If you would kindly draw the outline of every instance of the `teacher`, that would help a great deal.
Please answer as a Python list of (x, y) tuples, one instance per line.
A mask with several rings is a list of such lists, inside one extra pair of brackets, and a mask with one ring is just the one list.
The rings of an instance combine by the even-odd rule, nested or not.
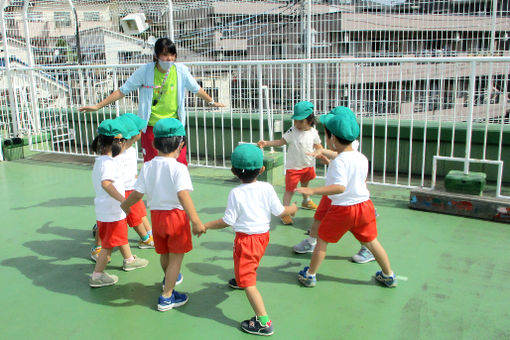
[[(96, 111), (124, 97), (134, 90), (139, 89), (139, 100), (138, 115), (148, 123), (147, 128), (142, 132), (141, 141), (143, 152), (144, 162), (150, 161), (157, 155), (157, 151), (153, 146), (154, 135), (153, 128), (157, 121), (164, 118), (177, 118), (185, 126), (186, 122), (185, 99), (185, 89), (189, 90), (205, 101), (209, 107), (224, 107), (223, 103), (215, 102), (213, 98), (202, 89), (184, 64), (176, 63), (177, 53), (175, 44), (168, 38), (161, 38), (156, 41), (154, 49), (154, 61), (144, 65), (137, 69), (122, 86), (96, 105), (80, 107), (79, 112), (91, 112)], [(185, 145), (177, 160), (187, 166), (186, 153), (187, 149)]]

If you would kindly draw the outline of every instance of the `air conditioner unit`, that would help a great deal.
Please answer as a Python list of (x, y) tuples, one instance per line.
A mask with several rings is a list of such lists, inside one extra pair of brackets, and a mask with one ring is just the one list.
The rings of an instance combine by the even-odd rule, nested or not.
[(121, 23), (123, 30), (125, 34), (135, 35), (143, 32), (149, 28), (149, 26), (146, 22), (146, 18), (144, 13), (134, 13), (128, 15), (121, 19)]

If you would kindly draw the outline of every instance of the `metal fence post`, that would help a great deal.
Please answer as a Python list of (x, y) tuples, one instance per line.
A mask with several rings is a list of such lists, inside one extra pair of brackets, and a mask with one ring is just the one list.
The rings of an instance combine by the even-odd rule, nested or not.
[(472, 129), (473, 121), (474, 99), (475, 90), (476, 74), (476, 62), (472, 60), (471, 64), (471, 68), (469, 88), (469, 107), (467, 123), (466, 140), (466, 145), (464, 167), (464, 174), (468, 174), (469, 172), (470, 157), (471, 149)]

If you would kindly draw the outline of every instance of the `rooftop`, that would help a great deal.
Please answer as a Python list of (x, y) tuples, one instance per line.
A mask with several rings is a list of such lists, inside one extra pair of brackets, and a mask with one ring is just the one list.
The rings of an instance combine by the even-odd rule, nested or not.
[[(91, 228), (94, 223), (93, 190), (91, 183), (92, 159), (50, 154), (36, 154), (22, 161), (0, 162), (0, 205), (4, 222), (4, 243), (0, 250), (2, 305), (4, 312), (0, 322), (3, 338), (77, 339), (106, 338), (140, 339), (144, 337), (182, 339), (254, 339), (239, 330), (239, 322), (251, 317), (253, 313), (243, 292), (231, 290), (226, 283), (233, 275), (232, 249), (233, 235), (230, 229), (209, 232), (198, 239), (194, 238), (194, 249), (184, 257), (182, 271), (185, 280), (178, 288), (190, 295), (190, 301), (183, 307), (163, 313), (155, 311), (157, 298), (160, 294), (162, 274), (157, 254), (152, 250), (137, 250), (135, 233), (130, 229), (130, 241), (134, 253), (151, 261), (147, 268), (127, 273), (120, 270), (121, 256), (115, 251), (107, 271), (119, 276), (118, 285), (99, 289), (89, 289), (87, 275), (92, 272), (93, 265), (88, 256), (92, 241)], [(378, 214), (379, 239), (387, 251), (399, 281), (397, 289), (387, 289), (377, 284), (372, 277), (378, 268), (375, 262), (358, 266), (348, 259), (359, 250), (359, 244), (350, 234), (328, 248), (328, 256), (319, 270), (317, 287), (308, 290), (297, 283), (297, 272), (309, 262), (310, 255), (296, 255), (290, 247), (302, 240), (311, 224), (313, 212), (300, 210), (293, 226), (282, 226), (276, 217), (272, 220), (271, 241), (258, 272), (258, 285), (275, 328), (274, 339), (355, 339), (366, 338), (393, 339), (474, 339), (479, 338), (496, 339), (509, 338), (510, 258), (506, 255), (510, 241), (510, 227), (505, 224), (412, 210), (408, 208), (409, 193), (407, 189), (369, 186)], [(206, 168), (190, 168), (194, 189), (192, 197), (202, 221), (220, 218), (224, 212), (228, 191), (238, 184), (229, 171)], [(283, 187), (275, 187), (281, 198)], [(322, 185), (319, 178), (313, 185)]]

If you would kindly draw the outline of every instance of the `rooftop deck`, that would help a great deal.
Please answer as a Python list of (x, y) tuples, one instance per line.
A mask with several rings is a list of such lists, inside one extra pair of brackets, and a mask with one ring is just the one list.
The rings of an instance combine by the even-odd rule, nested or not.
[[(35, 155), (28, 159), (0, 163), (1, 214), (4, 218), (4, 242), (0, 249), (1, 339), (90, 339), (95, 337), (109, 339), (254, 339), (239, 329), (239, 322), (251, 317), (253, 313), (243, 292), (231, 290), (226, 283), (233, 275), (232, 247), (233, 235), (230, 229), (211, 231), (194, 241), (194, 250), (185, 256), (182, 269), (184, 280), (179, 290), (190, 294), (190, 300), (185, 306), (163, 313), (155, 309), (161, 290), (162, 275), (157, 254), (152, 250), (136, 249), (136, 234), (130, 229), (130, 238), (134, 253), (151, 260), (148, 267), (130, 273), (120, 270), (121, 255), (116, 251), (107, 270), (119, 276), (118, 285), (99, 289), (89, 289), (87, 275), (93, 271), (93, 265), (88, 256), (92, 241), (91, 228), (94, 222), (93, 189), (91, 182), (91, 159)], [(370, 186), (372, 197), (378, 213), (379, 239), (387, 251), (399, 281), (397, 289), (387, 289), (377, 284), (372, 277), (378, 268), (375, 262), (360, 265), (348, 261), (360, 246), (350, 234), (328, 249), (328, 256), (319, 270), (317, 287), (310, 289), (299, 286), (296, 277), (299, 269), (309, 262), (310, 255), (295, 255), (290, 247), (300, 241), (311, 224), (313, 212), (300, 210), (293, 226), (282, 226), (277, 218), (273, 219), (270, 244), (258, 272), (258, 285), (275, 328), (273, 339), (510, 339), (510, 286), (509, 225), (505, 224), (418, 211), (408, 209), (409, 191), (402, 189)], [(203, 222), (221, 217), (225, 208), (228, 191), (237, 184), (228, 171), (199, 168), (190, 168), (195, 191), (191, 194)], [(275, 187), (281, 198), (283, 187)]]

